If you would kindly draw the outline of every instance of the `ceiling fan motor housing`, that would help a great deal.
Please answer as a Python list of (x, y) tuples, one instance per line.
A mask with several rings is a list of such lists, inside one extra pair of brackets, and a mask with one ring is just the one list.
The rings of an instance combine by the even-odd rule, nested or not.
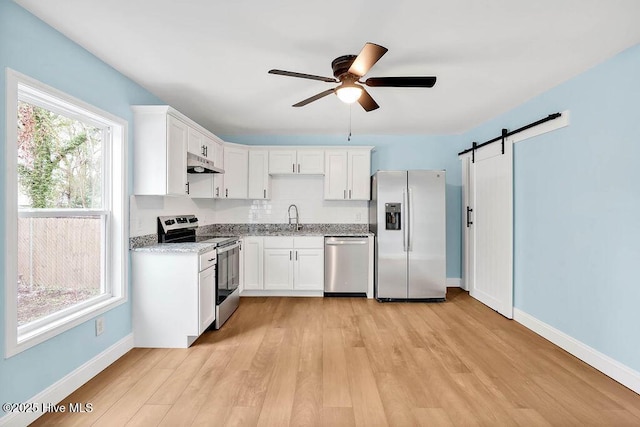
[(357, 56), (355, 55), (345, 55), (337, 58), (333, 60), (331, 64), (333, 72), (334, 77), (341, 81), (347, 80), (354, 82), (358, 80), (358, 76), (349, 73), (348, 71)]

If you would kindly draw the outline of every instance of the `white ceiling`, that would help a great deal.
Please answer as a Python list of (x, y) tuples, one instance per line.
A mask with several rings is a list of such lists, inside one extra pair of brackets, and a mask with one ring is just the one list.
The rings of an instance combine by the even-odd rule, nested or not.
[(461, 133), (508, 110), (640, 41), (640, 0), (326, 0), (313, 2), (301, 0), (194, 0), (186, 1), (164, 0), (15, 0), (16, 2), (189, 117), (218, 134), (344, 134), (349, 126), (349, 107), (331, 95), (299, 109), (290, 105), (331, 87), (330, 83), (266, 74), (272, 68), (332, 77), (331, 61), (338, 56), (358, 53), (365, 42), (374, 42), (390, 49), (365, 77), (432, 75), (439, 77), (434, 89), (369, 87), (368, 91), (382, 108), (366, 114), (358, 104), (352, 106), (352, 126), (354, 134), (440, 134)]

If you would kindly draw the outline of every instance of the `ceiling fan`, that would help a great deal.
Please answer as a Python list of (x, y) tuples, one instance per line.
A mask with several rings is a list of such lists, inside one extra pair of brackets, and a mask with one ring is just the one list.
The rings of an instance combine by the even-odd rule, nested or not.
[(341, 83), (337, 87), (326, 90), (293, 105), (293, 107), (301, 107), (333, 93), (337, 95), (339, 99), (346, 103), (358, 102), (367, 112), (379, 108), (379, 106), (362, 85), (373, 87), (421, 87), (428, 88), (433, 87), (436, 82), (436, 77), (432, 76), (400, 77), (370, 77), (364, 81), (360, 80), (389, 49), (373, 43), (366, 43), (358, 55), (346, 55), (338, 57), (331, 62), (334, 78), (320, 76), (274, 69), (268, 71), (268, 73), (286, 76), (317, 80), (332, 83)]

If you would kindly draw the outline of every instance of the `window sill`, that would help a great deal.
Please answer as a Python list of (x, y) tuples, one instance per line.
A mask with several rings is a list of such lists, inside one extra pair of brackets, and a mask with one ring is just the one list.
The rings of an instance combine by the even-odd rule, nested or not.
[(41, 327), (18, 336), (16, 342), (9, 342), (10, 339), (7, 340), (5, 359), (12, 357), (28, 349), (82, 324), (101, 314), (111, 310), (127, 301), (127, 297), (115, 296), (95, 304), (80, 311), (71, 314)]

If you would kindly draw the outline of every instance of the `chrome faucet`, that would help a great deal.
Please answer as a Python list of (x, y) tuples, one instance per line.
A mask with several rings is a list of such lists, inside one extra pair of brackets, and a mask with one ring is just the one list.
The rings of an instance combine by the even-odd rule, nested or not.
[(290, 225), (292, 220), (291, 213), (291, 207), (295, 208), (295, 222), (296, 228), (295, 226), (296, 231), (299, 231), (302, 227), (302, 226), (299, 222), (299, 218), (298, 209), (296, 205), (295, 204), (291, 204), (288, 209), (288, 222)]

